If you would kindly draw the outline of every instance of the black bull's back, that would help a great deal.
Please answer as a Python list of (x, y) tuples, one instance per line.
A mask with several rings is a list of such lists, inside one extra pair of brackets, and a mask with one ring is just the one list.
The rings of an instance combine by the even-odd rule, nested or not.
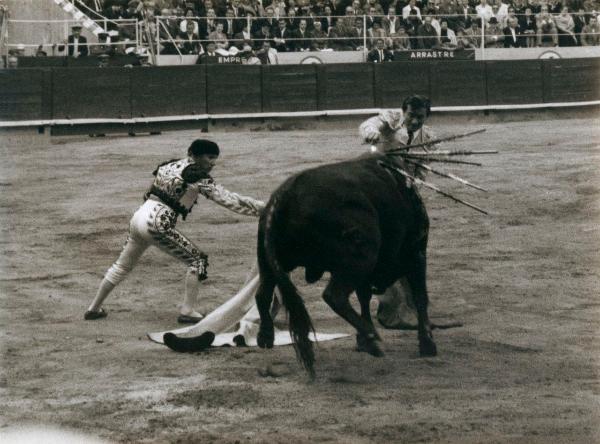
[[(273, 195), (270, 202), (276, 215), (274, 222), (268, 229), (273, 230), (275, 255), (284, 270), (289, 271), (299, 266), (306, 266), (306, 277), (309, 282), (315, 281), (326, 271), (336, 274), (354, 286), (366, 284), (383, 290), (405, 273), (407, 263), (415, 250), (426, 248), (428, 225), (427, 213), (415, 188), (408, 188), (404, 178), (380, 164), (389, 161), (382, 155), (369, 155), (352, 160), (322, 166), (302, 172), (285, 181)], [(267, 228), (261, 219), (260, 231)]]

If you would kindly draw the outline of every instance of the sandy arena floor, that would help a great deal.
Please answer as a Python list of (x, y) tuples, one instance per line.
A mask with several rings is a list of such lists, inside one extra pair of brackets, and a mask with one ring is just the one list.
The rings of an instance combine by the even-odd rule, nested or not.
[[(176, 304), (180, 302), (185, 268), (157, 250), (148, 251), (135, 271), (107, 300), (108, 319), (87, 323), (82, 317), (105, 270), (117, 256), (125, 238), (129, 218), (140, 203), (157, 163), (183, 154), (198, 132), (176, 132), (150, 137), (80, 138), (39, 147), (0, 148), (3, 161), (0, 167), (2, 247), (0, 313), (1, 366), (0, 377), (0, 435), (19, 423), (75, 430), (113, 442), (168, 443), (379, 443), (402, 442), (479, 443), (600, 443), (600, 262), (600, 119), (574, 119), (484, 124), (474, 119), (460, 125), (433, 122), (439, 136), (486, 127), (487, 131), (448, 148), (500, 149), (501, 155), (480, 157), (484, 167), (446, 168), (491, 190), (487, 195), (432, 176), (432, 181), (492, 211), (488, 217), (423, 190), (431, 220), (428, 278), (433, 319), (463, 321), (464, 328), (435, 332), (439, 357), (424, 359), (418, 356), (416, 333), (382, 330), (386, 356), (379, 359), (354, 351), (354, 337), (320, 344), (317, 348), (316, 381), (310, 384), (289, 346), (268, 351), (252, 348), (221, 348), (183, 356), (146, 339), (146, 332), (176, 327)], [(353, 128), (332, 130), (212, 132), (208, 135), (222, 145), (223, 153), (213, 176), (227, 188), (264, 199), (287, 175), (324, 162), (349, 158), (364, 151)], [(179, 227), (210, 254), (209, 279), (201, 285), (202, 310), (210, 311), (236, 292), (254, 260), (256, 220), (229, 212), (203, 199)], [(295, 275), (318, 330), (352, 332), (319, 298), (325, 282), (304, 286), (299, 273)], [(273, 363), (282, 363), (283, 376), (263, 378), (258, 371)]]

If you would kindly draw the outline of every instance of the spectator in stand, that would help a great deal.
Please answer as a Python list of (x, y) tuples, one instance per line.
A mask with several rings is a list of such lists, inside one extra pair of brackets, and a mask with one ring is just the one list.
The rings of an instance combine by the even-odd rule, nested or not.
[(111, 42), (114, 48), (115, 54), (121, 55), (128, 54), (132, 54), (135, 52), (137, 45), (135, 41), (131, 37), (130, 31), (130, 27), (126, 26), (119, 26), (117, 31), (110, 31), (108, 36), (111, 36)]
[(372, 28), (375, 23), (377, 23), (381, 26), (381, 17), (378, 17), (377, 14), (376, 8), (372, 7), (370, 7), (366, 16), (366, 28), (368, 32)]
[(422, 21), (421, 13), (419, 8), (416, 5), (416, 0), (409, 0), (409, 3), (403, 8), (402, 9), (402, 16), (404, 21), (408, 20), (411, 14), (413, 14), (417, 16), (419, 21)]
[(35, 55), (35, 57), (45, 57), (47, 56), (47, 52), (43, 50), (43, 44), (40, 44), (37, 49)]
[(558, 46), (558, 38), (557, 31), (553, 16), (548, 11), (548, 6), (544, 4), (541, 7), (540, 13), (536, 14), (537, 41), (537, 45), (543, 47), (554, 46)]
[(583, 27), (581, 35), (581, 40), (582, 46), (596, 46), (600, 45), (600, 26), (598, 23), (598, 18), (595, 16), (590, 16), (588, 24)]
[[(258, 32), (253, 35), (254, 47), (258, 50), (264, 48), (263, 44), (264, 40), (269, 42), (269, 47), (271, 47), (274, 40), (274, 35), (271, 33), (270, 28), (267, 23), (263, 23), (259, 32)], [(293, 41), (291, 43), (293, 46)]]
[[(503, 28), (507, 26), (507, 19), (509, 15), (509, 5), (502, 0), (492, 0), (497, 2), (498, 9), (494, 11), (495, 18), (496, 17), (500, 25)], [(513, 10), (513, 16), (514, 14), (514, 7)]]
[(480, 17), (474, 17), (471, 22), (471, 27), (464, 30), (464, 34), (471, 42), (476, 48), (481, 48), (482, 42), (482, 31), (479, 25)]
[(598, 4), (598, 0), (584, 0), (583, 5), (583, 7), (586, 12), (591, 13), (595, 11), (596, 12), (592, 15), (595, 15), (595, 17), (600, 9), (600, 5)]
[(363, 15), (366, 13), (365, 12), (361, 6), (361, 4), (360, 0), (353, 0), (351, 6), (353, 10), (353, 15), (357, 16), (359, 15)]
[[(119, 3), (113, 2), (103, 9), (103, 16), (110, 20), (117, 20), (125, 18), (126, 14), (123, 5)], [(114, 29), (110, 26), (114, 24), (109, 21), (107, 26), (111, 29)]]
[(568, 13), (568, 7), (564, 7), (559, 15), (556, 15), (554, 19), (558, 34), (558, 38), (559, 46), (577, 46), (578, 43), (575, 32), (575, 23), (572, 16)]
[(133, 0), (128, 3), (127, 7), (121, 16), (125, 19), (136, 19), (140, 20), (142, 19), (141, 8), (142, 3), (135, 0)]
[(211, 8), (207, 10), (206, 15), (206, 28), (208, 33), (210, 34), (210, 33), (215, 31), (219, 22), (218, 18), (217, 17), (216, 10), (212, 8)]
[(212, 0), (214, 5), (213, 8), (214, 9), (217, 16), (218, 17), (225, 17), (227, 8), (228, 8), (228, 1), (226, 0)]
[(331, 6), (325, 5), (323, 13), (323, 17), (320, 18), (322, 30), (329, 36), (330, 32), (335, 26), (336, 22), (336, 18), (332, 16), (332, 10)]
[(472, 16), (476, 14), (474, 8), (469, 5), (469, 0), (458, 0), (457, 11), (458, 17), (456, 17), (456, 24), (457, 28), (455, 29), (461, 28), (466, 29), (470, 27), (471, 25)]
[(314, 24), (314, 14), (311, 10), (311, 9), (310, 5), (306, 4), (305, 5), (301, 5), (300, 10), (298, 16), (299, 14), (300, 19), (304, 18), (307, 22), (307, 29), (310, 30), (313, 28)]
[(483, 18), (484, 19), (486, 23), (490, 21), (489, 20), (493, 15), (493, 10), (491, 6), (487, 3), (487, 0), (480, 0), (480, 2), (476, 7), (476, 12), (479, 18)]
[(440, 23), (440, 48), (450, 50), (457, 48), (457, 41), (455, 32), (449, 28), (447, 20), (442, 19)]
[(561, 0), (547, 0), (548, 9), (551, 14), (560, 14), (562, 10), (562, 5)]
[(352, 34), (352, 30), (354, 26), (354, 19), (355, 21), (354, 11), (350, 5), (346, 7), (344, 16), (337, 19), (335, 26), (329, 34), (331, 39), (330, 45), (336, 50), (351, 50), (352, 48), (348, 40), (347, 41), (348, 36)]
[(457, 39), (457, 49), (461, 50), (464, 49), (478, 49), (475, 45), (467, 35), (465, 35), (465, 31), (463, 28), (459, 28), (456, 33)]
[(65, 43), (67, 46), (68, 56), (76, 58), (79, 57), (84, 57), (88, 55), (87, 39), (81, 35), (82, 25), (73, 25), (72, 28), (72, 34), (68, 36), (67, 40), (62, 44), (58, 46), (58, 51), (64, 51), (65, 47)]
[(234, 43), (238, 49), (243, 49), (246, 44), (248, 44), (252, 47), (253, 46), (252, 41), (253, 37), (250, 31), (249, 27), (244, 27), (239, 33), (234, 36)]
[(294, 9), (290, 8), (289, 8), (287, 13), (287, 17), (285, 19), (286, 23), (286, 27), (293, 31), (297, 30), (299, 26), (299, 18), (296, 17), (296, 13)]
[[(234, 13), (234, 17), (238, 18), (239, 19), (245, 19), (246, 17), (246, 10), (241, 6), (240, 1), (241, 0), (231, 0), (231, 4), (230, 8)], [(254, 12), (253, 15), (255, 15)]]
[(388, 37), (393, 38), (396, 34), (401, 26), (404, 27), (404, 24), (401, 18), (396, 15), (396, 11), (394, 7), (390, 7), (388, 10), (388, 13), (382, 20), (383, 27)]
[(223, 24), (223, 31), (227, 36), (230, 41), (235, 38), (233, 37), (240, 32), (243, 26), (243, 23), (235, 19), (233, 10), (230, 8), (226, 10), (225, 18), (221, 19), (221, 23)]
[(278, 20), (275, 16), (275, 11), (273, 7), (270, 6), (265, 9), (266, 18), (260, 19), (264, 22), (269, 26), (271, 33), (275, 32), (274, 31), (278, 26)]
[(186, 32), (180, 34), (179, 38), (180, 42), (180, 50), (183, 55), (198, 54), (204, 51), (203, 50), (199, 40), (199, 35), (193, 31), (197, 28), (197, 24), (193, 20), (188, 20), (186, 24)]
[(291, 16), (288, 14), (292, 11), (293, 11), (291, 15), (295, 17), (298, 13), (299, 11), (299, 7), (296, 4), (295, 0), (287, 0), (286, 15), (289, 16)]
[(227, 36), (223, 31), (223, 23), (217, 21), (215, 30), (208, 35), (208, 39), (215, 42), (217, 49), (229, 49), (229, 42)]
[(277, 50), (271, 47), (271, 43), (268, 39), (262, 42), (262, 47), (256, 54), (259, 59), (260, 59), (262, 64), (278, 64)]
[(525, 10), (524, 14), (518, 17), (519, 21), (519, 26), (521, 31), (525, 38), (525, 42), (527, 47), (535, 47), (535, 36), (537, 32), (537, 28), (536, 21), (531, 8), (527, 7)]
[(422, 23), (417, 14), (417, 11), (414, 9), (412, 9), (409, 16), (407, 20), (405, 20), (407, 34), (410, 36), (410, 44), (412, 49), (420, 48), (418, 33)]
[(538, 14), (541, 12), (541, 4), (537, 1), (539, 0), (527, 0), (526, 7), (529, 7), (532, 11), (533, 13), (537, 15)]
[(523, 14), (524, 14), (525, 10), (527, 7), (527, 0), (513, 0), (512, 5), (518, 17)]
[(284, 18), (280, 18), (278, 24), (278, 29), (277, 27), (273, 34), (274, 48), (279, 52), (289, 52), (294, 51), (294, 42), (292, 39), (294, 36), (293, 30), (292, 30), (287, 26), (287, 22)]
[(418, 35), (418, 47), (421, 49), (431, 49), (440, 45), (440, 42), (438, 34), (436, 30), (432, 24), (432, 15), (426, 15), (424, 21), (424, 23), (419, 27), (417, 35)]
[(364, 50), (364, 44), (366, 35), (366, 31), (363, 25), (363, 19), (357, 17), (355, 20), (355, 24), (351, 31), (351, 34), (348, 36), (352, 38), (349, 40), (351, 49), (356, 50)]
[(410, 36), (408, 35), (404, 26), (400, 26), (397, 32), (394, 37), (389, 37), (389, 47), (394, 50), (398, 50), (402, 51), (411, 49)]
[(491, 17), (485, 29), (485, 48), (498, 48), (503, 47), (504, 43), (504, 34), (502, 29), (496, 17)]
[(393, 61), (394, 57), (393, 52), (392, 52), (385, 48), (385, 42), (383, 38), (381, 38), (376, 40), (375, 48), (370, 51), (367, 56), (367, 62), (378, 63), (389, 62)]
[(193, 33), (199, 35), (199, 25), (197, 21), (195, 19), (195, 13), (193, 9), (188, 9), (185, 13), (185, 19), (180, 22), (180, 29), (181, 33), (187, 33), (188, 31), (188, 23), (192, 23), (193, 25)]
[(321, 51), (326, 49), (329, 47), (328, 42), (328, 36), (326, 32), (322, 28), (322, 21), (314, 21), (314, 30), (310, 31), (311, 43), (311, 51)]
[(387, 34), (379, 23), (380, 22), (375, 22), (373, 27), (368, 30), (368, 34), (369, 38), (368, 40), (369, 44), (369, 48), (371, 49), (375, 48), (377, 39), (382, 39), (387, 42)]
[(441, 0), (437, 8), (435, 13), (440, 16), (440, 21), (445, 20), (450, 24), (454, 25), (455, 17), (454, 19), (455, 7), (451, 2), (451, 0)]
[(384, 9), (382, 5), (380, 4), (378, 0), (366, 0), (364, 9), (376, 8), (375, 9), (375, 15), (381, 16), (384, 15)]
[(505, 28), (508, 26), (508, 20), (511, 18), (515, 18), (518, 22), (518, 18), (516, 15), (516, 11), (514, 7), (510, 6), (508, 8), (508, 13), (506, 17), (502, 20), (501, 21), (499, 20), (502, 27)]
[(427, 10), (427, 16), (428, 14), (431, 18), (431, 23), (434, 28), (439, 36), (441, 31), (440, 19), (439, 21), (438, 18), (435, 14), (435, 10), (432, 8)]
[(109, 34), (105, 32), (98, 33), (98, 44), (94, 45), (91, 45), (89, 52), (90, 56), (98, 56), (101, 54), (107, 54), (111, 57), (114, 53), (114, 47), (110, 46)]
[(577, 13), (572, 15), (575, 25), (574, 31), (577, 39), (578, 46), (581, 46), (581, 33), (583, 28), (586, 24), (586, 14), (584, 9), (580, 8)]
[(18, 67), (18, 56), (17, 56), (14, 54), (9, 54), (7, 57), (7, 69), (17, 69)]
[(300, 19), (298, 30), (296, 30), (294, 34), (295, 44), (295, 50), (303, 52), (306, 51), (310, 51), (311, 47), (311, 42), (309, 34), (307, 28), (307, 19)]
[(238, 20), (243, 25), (243, 29), (247, 29), (250, 33), (252, 35), (260, 30), (260, 26), (258, 26), (258, 21), (255, 17), (254, 13), (248, 10), (244, 12), (246, 17)]
[(180, 33), (179, 21), (176, 15), (170, 9), (164, 8), (161, 12), (161, 16), (163, 16), (161, 28), (161, 32), (165, 32), (165, 39), (176, 38)]
[(214, 41), (208, 41), (206, 44), (206, 51), (200, 54), (197, 60), (196, 64), (213, 64), (218, 63), (218, 55), (216, 52), (217, 47)]
[(516, 17), (512, 17), (508, 19), (508, 26), (504, 28), (503, 32), (504, 34), (504, 47), (507, 48), (514, 47), (512, 48), (526, 47), (526, 43)]

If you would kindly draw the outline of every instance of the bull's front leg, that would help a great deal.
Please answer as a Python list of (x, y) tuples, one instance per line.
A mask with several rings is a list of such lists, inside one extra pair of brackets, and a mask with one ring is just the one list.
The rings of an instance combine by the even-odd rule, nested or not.
[(428, 296), (426, 282), (426, 258), (425, 251), (418, 251), (415, 255), (410, 272), (407, 275), (408, 281), (411, 287), (418, 320), (418, 330), (419, 350), (421, 356), (435, 356), (437, 353), (436, 345), (433, 339), (432, 328), (428, 315)]
[(260, 317), (260, 325), (257, 337), (257, 343), (260, 348), (272, 348), (274, 344), (274, 329), (273, 320), (271, 316), (270, 309), (272, 303), (275, 284), (272, 279), (266, 278), (261, 275), (260, 284), (255, 297)]
[(372, 296), (372, 292), (370, 286), (364, 286), (366, 287), (356, 289), (356, 293), (361, 307), (361, 318), (366, 322), (370, 329), (370, 332), (365, 335), (360, 333), (356, 335), (357, 349), (359, 351), (364, 351), (374, 356), (379, 357), (385, 355), (380, 346), (381, 338), (377, 332), (373, 323), (370, 312), (370, 303)]

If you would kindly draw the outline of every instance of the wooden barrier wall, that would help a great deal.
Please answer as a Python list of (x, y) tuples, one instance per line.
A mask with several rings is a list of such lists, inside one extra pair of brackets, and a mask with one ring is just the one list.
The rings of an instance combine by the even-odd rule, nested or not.
[(551, 59), (546, 60), (484, 61), (437, 61), (428, 63), (396, 62), (384, 64), (270, 65), (263, 66), (223, 65), (160, 67), (57, 68), (53, 67), (0, 70), (0, 121), (77, 118), (119, 118), (190, 115), (330, 110), (399, 107), (403, 98), (412, 92), (431, 96), (433, 106), (508, 105), (600, 100), (600, 59)]

